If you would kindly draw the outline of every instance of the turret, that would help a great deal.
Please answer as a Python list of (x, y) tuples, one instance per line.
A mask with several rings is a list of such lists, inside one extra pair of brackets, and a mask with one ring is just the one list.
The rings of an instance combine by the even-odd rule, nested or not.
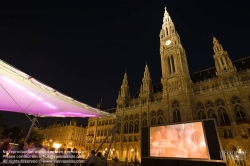
[(143, 103), (148, 102), (151, 100), (152, 90), (152, 78), (151, 80), (149, 69), (147, 64), (146, 64), (144, 72), (144, 76), (142, 80), (142, 84), (140, 90), (140, 97)]
[(217, 39), (213, 36), (213, 44), (214, 56), (213, 56), (215, 61), (216, 73), (218, 75), (220, 75), (224, 73), (228, 73), (235, 72), (236, 70), (236, 69), (233, 65), (231, 60), (228, 55), (227, 51), (224, 50), (222, 46)]
[(118, 109), (121, 108), (127, 107), (129, 103), (130, 97), (129, 87), (128, 84), (127, 73), (125, 73), (122, 83), (120, 90), (118, 95), (117, 104)]

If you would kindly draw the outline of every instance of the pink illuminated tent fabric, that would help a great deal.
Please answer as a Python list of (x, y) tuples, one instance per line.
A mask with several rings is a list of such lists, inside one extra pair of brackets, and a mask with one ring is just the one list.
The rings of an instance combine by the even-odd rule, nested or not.
[(114, 115), (89, 106), (89, 105), (82, 103), (68, 96), (64, 95), (60, 93), (54, 89), (43, 84), (37, 80), (4, 62), (5, 61), (0, 60), (0, 110), (20, 113), (24, 113), (38, 117), (92, 117), (115, 116)]

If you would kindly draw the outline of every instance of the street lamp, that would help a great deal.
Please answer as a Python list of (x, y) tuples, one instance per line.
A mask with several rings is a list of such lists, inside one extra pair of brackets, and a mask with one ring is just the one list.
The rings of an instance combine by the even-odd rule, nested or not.
[(58, 149), (59, 148), (61, 147), (61, 144), (58, 143), (54, 143), (53, 145), (54, 149), (55, 147), (57, 151)]
[(48, 145), (49, 149), (52, 142), (52, 139), (50, 139)]

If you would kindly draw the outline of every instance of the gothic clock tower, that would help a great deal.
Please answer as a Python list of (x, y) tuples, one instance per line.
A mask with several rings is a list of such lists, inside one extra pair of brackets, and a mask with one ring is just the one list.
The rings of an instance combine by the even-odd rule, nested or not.
[[(163, 85), (163, 98), (167, 103), (169, 112), (169, 116), (170, 122), (175, 121), (179, 121), (188, 120), (192, 119), (191, 106), (192, 83), (189, 72), (187, 60), (185, 51), (181, 43), (180, 38), (176, 30), (173, 22), (170, 16), (165, 7), (165, 9), (163, 21), (162, 28), (160, 32), (160, 50), (162, 73), (162, 79), (161, 81)], [(178, 106), (180, 111), (178, 115), (172, 112), (175, 106), (172, 104), (174, 101), (178, 101)], [(175, 116), (179, 116), (180, 117), (172, 118)]]

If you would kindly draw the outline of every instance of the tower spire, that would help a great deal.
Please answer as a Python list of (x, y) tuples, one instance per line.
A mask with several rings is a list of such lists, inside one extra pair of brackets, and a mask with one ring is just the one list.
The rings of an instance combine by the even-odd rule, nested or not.
[(144, 73), (144, 78), (150, 78), (150, 74), (149, 69), (147, 63), (146, 61), (146, 63)]
[(175, 26), (168, 12), (165, 7), (162, 28), (160, 32), (160, 43), (161, 41), (160, 47), (160, 51), (162, 63), (162, 73), (164, 78), (171, 77), (174, 75), (182, 73), (185, 77), (190, 77), (188, 66), (186, 62), (187, 62), (184, 48), (182, 46), (179, 35), (175, 29)]
[(127, 72), (125, 72), (123, 80), (123, 84), (122, 82), (123, 85), (128, 85)]
[(150, 76), (149, 67), (148, 69), (148, 65), (147, 62), (145, 66), (144, 75), (142, 80), (142, 84), (140, 90), (140, 98), (141, 98), (143, 103), (148, 102), (146, 101), (150, 101), (150, 97), (152, 93), (152, 81)]
[(214, 57), (217, 76), (218, 75), (222, 74), (226, 72), (231, 72), (236, 70), (236, 69), (233, 65), (231, 60), (228, 55), (227, 51), (224, 50), (222, 46), (216, 38), (217, 37), (213, 36), (213, 43)]
[(214, 47), (213, 45), (214, 53), (224, 52), (222, 51), (224, 51), (222, 46), (216, 38), (217, 37), (213, 36), (213, 41)]
[(121, 87), (118, 95), (117, 103), (118, 108), (122, 108), (127, 106), (130, 98), (130, 95), (128, 83), (127, 72), (125, 72)]
[(166, 5), (164, 8), (164, 12), (163, 23), (171, 23), (172, 21), (170, 16), (167, 10)]

